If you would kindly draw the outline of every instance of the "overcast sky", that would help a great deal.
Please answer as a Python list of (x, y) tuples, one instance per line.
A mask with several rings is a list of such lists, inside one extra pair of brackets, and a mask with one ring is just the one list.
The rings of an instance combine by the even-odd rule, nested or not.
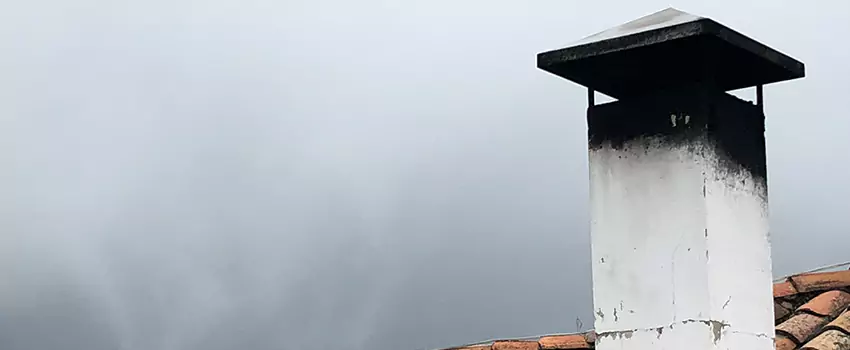
[[(585, 93), (581, 87), (536, 69), (536, 54), (672, 5), (665, 1), (435, 1), (153, 0), (132, 2), (97, 0), (3, 0), (0, 12), (0, 348), (94, 350), (259, 349), (421, 349), (457, 345), (491, 338), (577, 331), (576, 317), (592, 327), (587, 192)], [(843, 41), (850, 33), (850, 2), (840, 1), (768, 1), (675, 1), (675, 8), (716, 19), (806, 63), (807, 78), (766, 87), (767, 137), (775, 275), (781, 275), (848, 260), (848, 148), (847, 83), (850, 79), (850, 53)]]

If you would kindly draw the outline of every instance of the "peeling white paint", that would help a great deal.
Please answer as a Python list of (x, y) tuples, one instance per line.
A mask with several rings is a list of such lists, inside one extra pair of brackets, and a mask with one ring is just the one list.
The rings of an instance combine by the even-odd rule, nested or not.
[(772, 349), (774, 336), (771, 271), (765, 187), (746, 171), (729, 169), (720, 163), (711, 148), (703, 140), (676, 147), (643, 139), (622, 150), (605, 147), (590, 151), (591, 205), (591, 232), (593, 263), (593, 290), (596, 333), (604, 335), (617, 335), (617, 339), (601, 336), (596, 348), (603, 350), (626, 349)]

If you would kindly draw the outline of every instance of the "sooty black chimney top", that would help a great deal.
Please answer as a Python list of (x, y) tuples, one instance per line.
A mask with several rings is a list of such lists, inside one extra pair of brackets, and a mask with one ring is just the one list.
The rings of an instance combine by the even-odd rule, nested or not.
[(712, 20), (670, 8), (588, 37), (567, 48), (538, 54), (538, 68), (619, 99), (626, 97), (642, 95), (649, 92), (693, 85), (709, 86), (719, 90), (726, 91), (800, 78), (805, 76), (804, 64)]

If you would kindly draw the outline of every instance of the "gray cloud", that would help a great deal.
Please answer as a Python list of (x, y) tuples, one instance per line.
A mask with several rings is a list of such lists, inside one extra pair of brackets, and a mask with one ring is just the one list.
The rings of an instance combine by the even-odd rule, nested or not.
[[(113, 2), (91, 0), (68, 2), (42, 0), (10, 3), (0, 17), (0, 228), (0, 349), (318, 349), (322, 348), (385, 349), (441, 347), (491, 338), (574, 331), (576, 316), (591, 326), (584, 90), (535, 68), (535, 54), (669, 5), (661, 2), (423, 2), (417, 3), (361, 2), (183, 1)], [(834, 40), (850, 33), (847, 4), (835, 0), (811, 8), (788, 2), (682, 1), (680, 9), (714, 18), (807, 62), (808, 78), (767, 87), (767, 133), (775, 273), (785, 274), (847, 259), (844, 251), (849, 169), (844, 154), (849, 120), (842, 115), (848, 55)]]

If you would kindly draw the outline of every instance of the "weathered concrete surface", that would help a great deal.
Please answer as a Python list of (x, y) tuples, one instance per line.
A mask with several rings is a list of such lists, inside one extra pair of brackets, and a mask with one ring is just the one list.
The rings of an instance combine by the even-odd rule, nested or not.
[(622, 101), (590, 108), (589, 113), (590, 135), (591, 230), (594, 308), (597, 349), (744, 349), (767, 350), (773, 348), (774, 324), (762, 113), (751, 105), (714, 94), (699, 92), (666, 105), (663, 100)]

